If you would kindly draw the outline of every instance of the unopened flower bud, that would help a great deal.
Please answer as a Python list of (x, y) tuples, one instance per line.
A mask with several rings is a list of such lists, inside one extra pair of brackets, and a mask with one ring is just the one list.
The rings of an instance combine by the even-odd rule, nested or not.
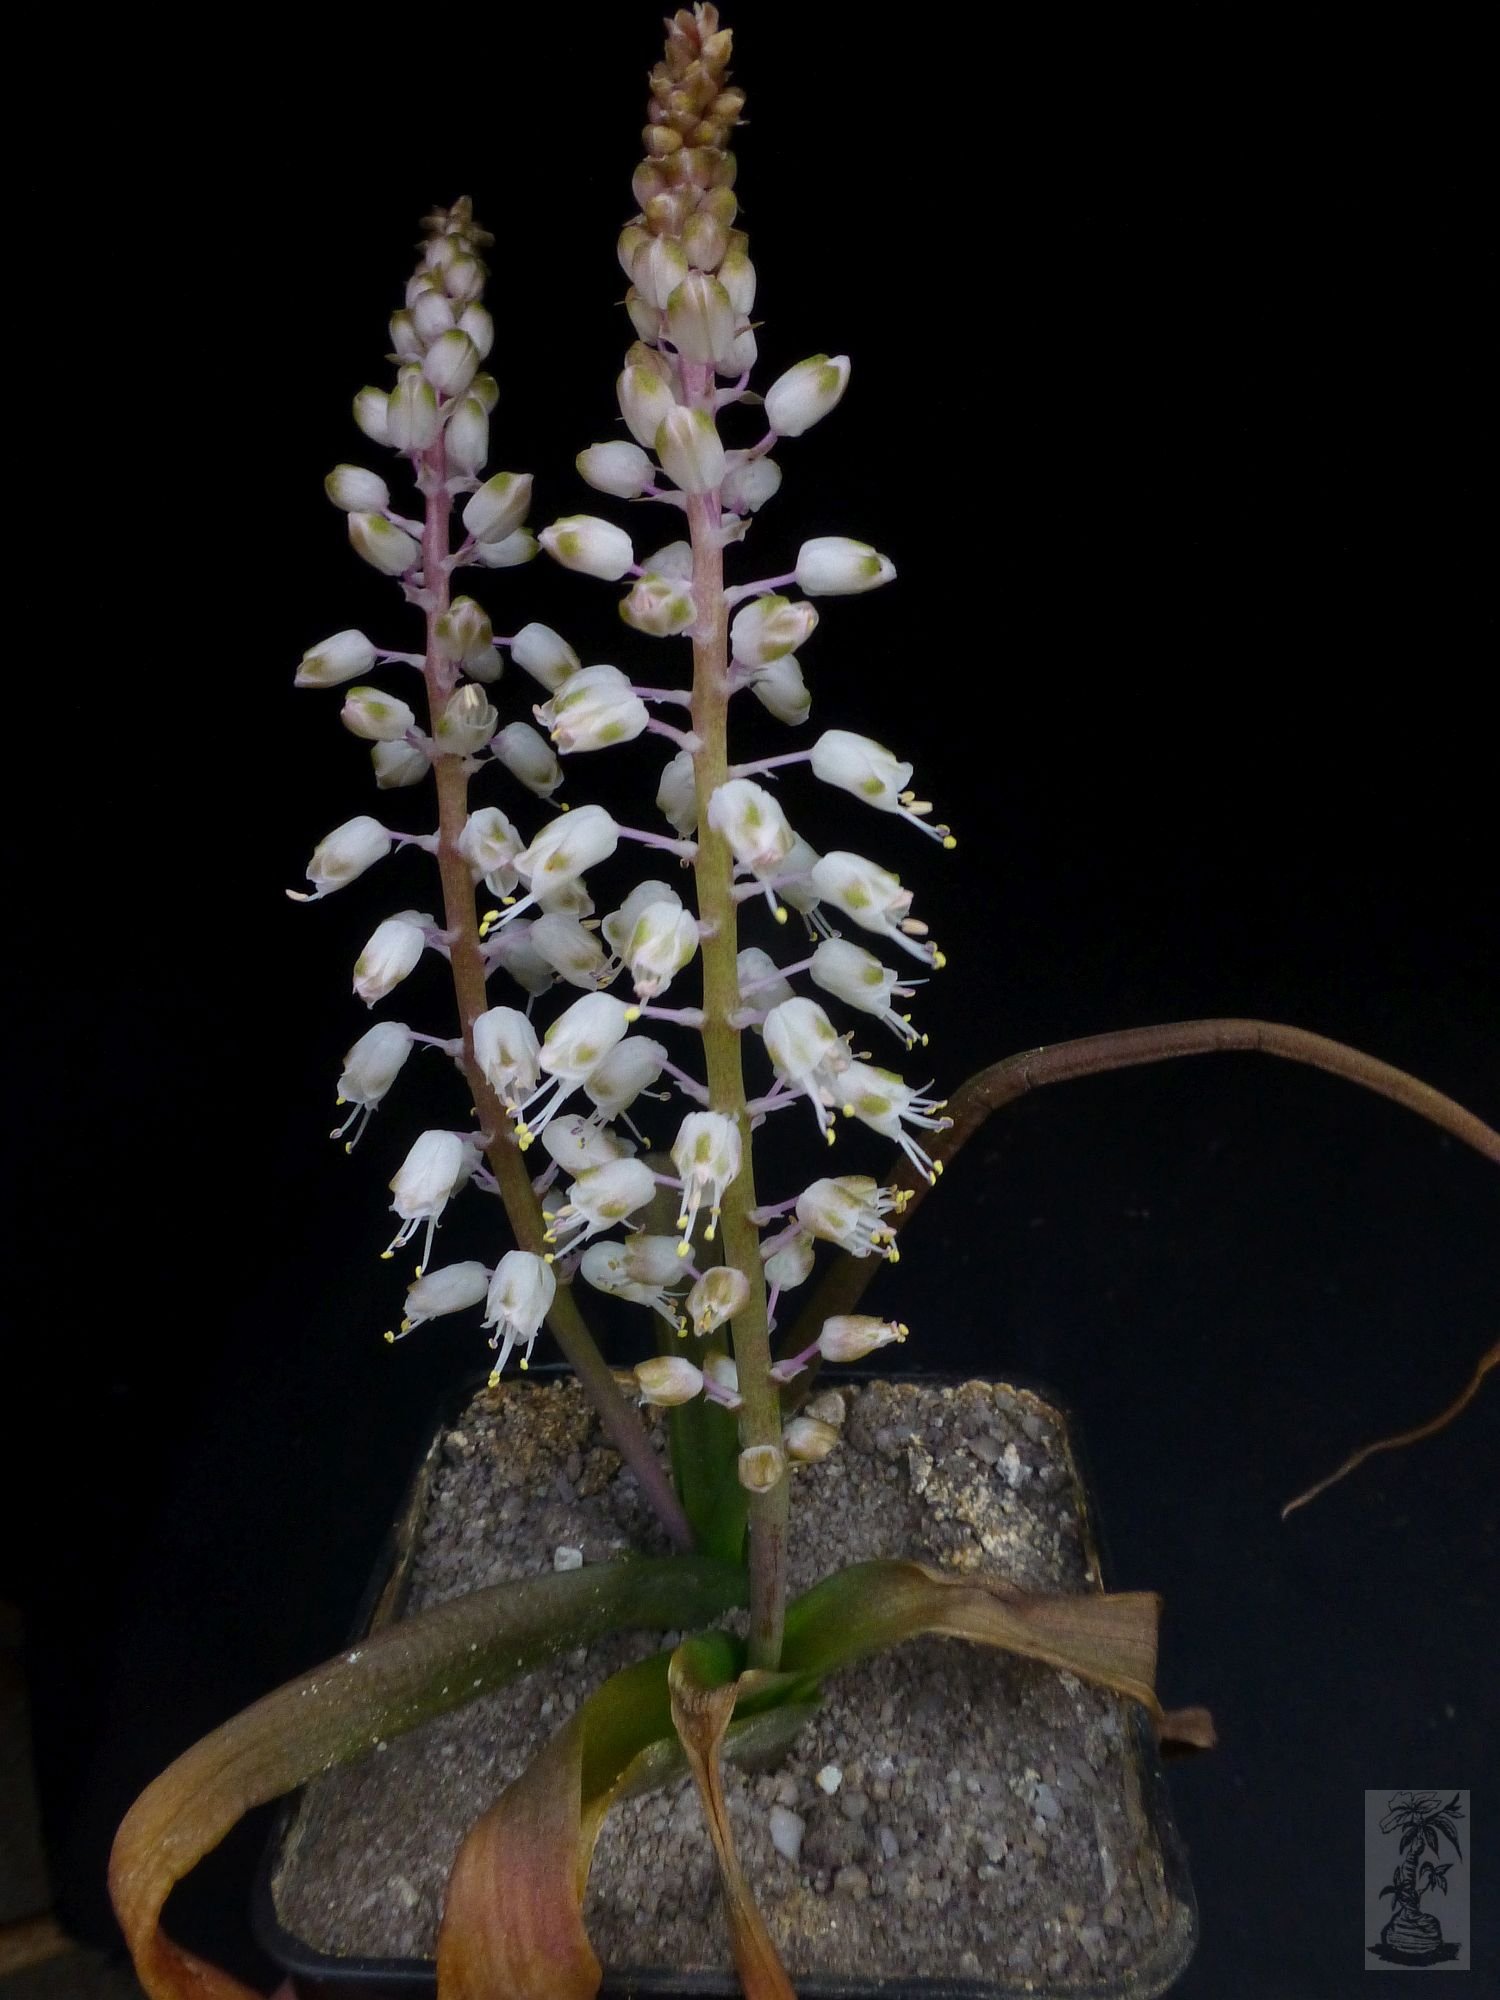
[(603, 982), (606, 966), (606, 954), (596, 935), (585, 928), (576, 917), (552, 912), (539, 917), (532, 925), (532, 944), (540, 956), (564, 981), (587, 991), (596, 990)]
[(790, 726), (799, 726), (810, 714), (811, 698), (797, 657), (789, 654), (780, 657), (755, 673), (750, 688), (755, 697), (776, 719)]
[(390, 505), (390, 493), (386, 482), (374, 473), (352, 465), (340, 464), (325, 478), (325, 491), (334, 505), (347, 512), (381, 513)]
[(388, 333), (396, 358), (405, 361), (420, 361), (423, 353), (423, 341), (418, 331), (411, 311), (403, 309), (392, 316), (388, 324)]
[(634, 1372), (642, 1401), (660, 1407), (674, 1407), (687, 1402), (701, 1393), (703, 1386), (702, 1372), (684, 1357), (675, 1355), (654, 1357), (636, 1366)]
[(311, 897), (289, 891), (294, 900), (318, 900), (349, 883), (389, 853), (392, 844), (390, 833), (380, 822), (367, 815), (358, 815), (341, 824), (320, 841), (307, 865), (306, 875), (314, 885)]
[(694, 560), (690, 542), (680, 539), (663, 546), (641, 560), (641, 569), (652, 575), (684, 582), (691, 581), (694, 570)]
[(448, 296), (461, 306), (477, 301), (483, 292), (486, 274), (484, 266), (477, 258), (460, 252), (452, 258), (443, 271), (443, 286)]
[(626, 675), (612, 665), (595, 665), (571, 675), (549, 702), (535, 709), (538, 719), (547, 727), (555, 745), (563, 755), (607, 747), (632, 739), (644, 731), (650, 718), (644, 703), (632, 690)]
[(690, 751), (679, 751), (664, 768), (654, 802), (681, 838), (690, 838), (696, 830), (698, 820), (694, 763)]
[(741, 319), (747, 318), (753, 308), (756, 291), (756, 273), (753, 265), (743, 249), (735, 248), (731, 239), (730, 247), (718, 268), (717, 276), (729, 299), (734, 313)]
[(356, 395), (353, 402), (353, 415), (359, 429), (374, 442), (384, 445), (390, 443), (388, 420), (390, 399), (387, 393), (373, 386), (367, 386)]
[(622, 270), (627, 279), (632, 277), (635, 257), (652, 239), (649, 231), (638, 222), (626, 226), (621, 232), (617, 244), (617, 255)]
[(377, 656), (375, 647), (362, 632), (351, 628), (338, 633), (304, 653), (295, 676), (295, 685), (299, 687), (327, 687), (341, 684), (368, 672), (375, 664)]
[(411, 536), (377, 514), (355, 512), (348, 515), (349, 539), (356, 552), (373, 567), (392, 577), (402, 577), (421, 561), (421, 545)]
[(750, 1446), (740, 1452), (737, 1463), (738, 1482), (751, 1492), (766, 1492), (772, 1490), (785, 1475), (785, 1458), (781, 1449), (773, 1445)]
[(719, 1392), (719, 1399), (731, 1407), (738, 1407), (740, 1402), (738, 1368), (732, 1357), (726, 1354), (711, 1354), (704, 1359), (703, 1370), (706, 1382)]
[(737, 978), (740, 995), (745, 1004), (763, 1013), (795, 996), (793, 989), (776, 964), (765, 951), (757, 947), (746, 947), (739, 952), (737, 958)]
[(709, 1335), (734, 1317), (743, 1307), (749, 1295), (749, 1282), (735, 1266), (728, 1265), (711, 1268), (694, 1285), (687, 1298), (686, 1309), (699, 1336)]
[(572, 647), (552, 628), (536, 621), (523, 626), (511, 643), (510, 652), (513, 661), (549, 691), (555, 693), (568, 678), (581, 669), (579, 657)]
[(487, 569), (506, 569), (524, 564), (534, 559), (540, 549), (537, 539), (528, 529), (518, 529), (498, 541), (476, 543), (472, 558)]
[(357, 686), (350, 689), (345, 698), (340, 718), (344, 726), (352, 734), (370, 742), (402, 740), (416, 726), (416, 717), (409, 705), (375, 687)]
[(834, 408), (843, 396), (849, 378), (850, 364), (848, 356), (817, 355), (796, 365), (781, 375), (765, 395), (765, 414), (770, 427), (782, 436), (800, 436)]
[(575, 461), (577, 469), (584, 481), (596, 490), (623, 499), (635, 499), (653, 482), (654, 470), (650, 458), (640, 446), (623, 440), (594, 444), (578, 454)]
[(387, 441), (393, 450), (408, 454), (415, 454), (425, 450), (435, 442), (441, 428), (437, 397), (431, 385), (417, 368), (406, 368), (401, 370), (387, 405)]
[(833, 1425), (805, 1415), (793, 1417), (783, 1430), (783, 1443), (788, 1456), (794, 1461), (804, 1463), (816, 1463), (827, 1457), (839, 1441), (839, 1432)]
[(655, 370), (640, 366), (626, 368), (617, 381), (617, 398), (622, 416), (638, 444), (648, 448), (653, 446), (661, 425), (676, 403), (671, 387)]
[(443, 292), (430, 282), (408, 299), (408, 312), (420, 342), (428, 344), (435, 342), (455, 326), (455, 316), (452, 304)]
[(632, 1148), (619, 1135), (576, 1114), (565, 1114), (554, 1117), (542, 1135), (543, 1148), (550, 1158), (566, 1173), (575, 1177), (593, 1169), (630, 1156)]
[(705, 410), (674, 406), (663, 421), (655, 440), (655, 449), (665, 471), (682, 491), (692, 494), (706, 493), (718, 486), (725, 475), (725, 453), (711, 415)]
[(499, 399), (499, 387), (494, 375), (482, 372), (476, 375), (470, 386), (469, 394), (480, 402), (487, 415), (493, 413)]
[(659, 311), (665, 310), (672, 295), (689, 273), (689, 261), (681, 244), (665, 236), (649, 236), (647, 242), (639, 248), (630, 273), (633, 286), (646, 305)]
[(633, 628), (651, 636), (676, 636), (688, 630), (696, 620), (696, 606), (691, 590), (680, 581), (649, 572), (637, 580), (619, 606), (622, 619)]
[(607, 581), (618, 581), (633, 564), (632, 540), (623, 530), (600, 518), (586, 515), (575, 515), (562, 518), (541, 532), (541, 545), (563, 566)]
[(548, 799), (564, 781), (561, 766), (551, 747), (537, 731), (524, 722), (515, 722), (506, 726), (491, 740), (491, 752), (520, 783), (537, 796)]
[(632, 285), (626, 291), (624, 303), (634, 331), (642, 342), (654, 342), (661, 336), (664, 315)]
[(449, 467), (453, 472), (472, 477), (483, 468), (489, 449), (489, 425), (488, 414), (478, 397), (470, 393), (457, 402), (449, 416), (445, 432), (445, 443)]
[(765, 455), (747, 459), (727, 472), (720, 490), (722, 503), (725, 508), (738, 515), (757, 512), (779, 489), (782, 482), (782, 472), (775, 460)]
[(406, 911), (381, 923), (370, 937), (355, 964), (353, 985), (356, 995), (371, 1006), (384, 997), (415, 968), (425, 947), (426, 933), (434, 925), (430, 914)]
[(376, 742), (372, 747), (371, 758), (377, 788), (384, 790), (409, 787), (424, 779), (431, 767), (425, 749), (406, 741)]
[(584, 1079), (584, 1091), (601, 1117), (609, 1119), (625, 1114), (641, 1095), (651, 1090), (659, 1078), (668, 1058), (668, 1051), (662, 1043), (646, 1036), (631, 1035), (624, 1038)]
[(474, 756), (490, 742), (498, 727), (498, 715), (479, 685), (467, 682), (460, 685), (448, 701), (434, 731), (434, 741), (439, 752), (462, 756)]
[(726, 287), (716, 278), (701, 272), (691, 272), (672, 292), (666, 308), (668, 328), (672, 342), (681, 357), (690, 362), (715, 363), (727, 357), (736, 337), (737, 315)]
[(463, 523), (469, 534), (480, 544), (494, 544), (502, 542), (520, 526), (529, 508), (532, 489), (531, 475), (502, 472), (494, 475), (470, 497), (463, 511)]
[(728, 246), (728, 230), (722, 220), (705, 211), (696, 211), (689, 219), (683, 231), (682, 246), (688, 261), (697, 270), (714, 272), (724, 259)]
[(470, 338), (481, 361), (488, 357), (493, 345), (494, 335), (494, 318), (482, 304), (470, 303), (463, 308), (458, 321), (459, 328)]
[(733, 658), (742, 665), (758, 668), (796, 651), (817, 626), (819, 615), (813, 606), (772, 594), (755, 599), (738, 611), (731, 624), (731, 650)]
[(802, 544), (798, 554), (795, 573), (798, 586), (809, 595), (837, 595), (862, 593), (892, 580), (896, 573), (892, 563), (868, 545), (845, 537), (831, 536), (815, 538)]

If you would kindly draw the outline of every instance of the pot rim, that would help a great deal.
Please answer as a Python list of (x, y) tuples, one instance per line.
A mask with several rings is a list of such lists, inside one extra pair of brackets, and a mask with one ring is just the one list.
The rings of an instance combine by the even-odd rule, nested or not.
[[(281, 1800), (254, 1879), (250, 1916), (255, 1941), (305, 1997), (348, 1995), (350, 2000), (407, 2000), (407, 1996), (435, 1994), (435, 1960), (336, 1955), (319, 1951), (281, 1925), (272, 1886), (303, 1793), (301, 1788)], [(1161, 1856), (1164, 1892), (1172, 1907), (1167, 1927), (1148, 1957), (1120, 1978), (1067, 1987), (1065, 2000), (1152, 2000), (1172, 1987), (1194, 1954), (1199, 1914), (1182, 1841), (1177, 1831), (1159, 1747), (1143, 1710), (1131, 1704), (1131, 1732), (1144, 1814)], [(1045, 1384), (1022, 1374), (948, 1370), (830, 1367), (820, 1371), (819, 1381), (833, 1388), (882, 1381), (951, 1388), (976, 1380), (1036, 1401), (1056, 1420), (1079, 1503), (1081, 1541), (1092, 1584), (1101, 1590), (1113, 1565), (1095, 1515), (1092, 1470), (1073, 1410)], [(415, 1538), (443, 1437), (488, 1381), (485, 1371), (472, 1374), (439, 1399), (429, 1440), (415, 1457), (400, 1506), (350, 1622), (350, 1645), (396, 1615), (415, 1550)], [(997, 2000), (997, 1996), (1031, 1994), (1047, 2000), (1047, 1989), (1027, 1975), (930, 1979), (896, 1976), (885, 1981), (818, 1973), (797, 1981), (800, 2000)], [(616, 1969), (605, 1966), (599, 2000), (738, 2000), (741, 1988), (734, 1973), (690, 1972), (651, 1966)], [(509, 1379), (512, 1384), (550, 1383), (573, 1376), (567, 1362), (549, 1360)]]

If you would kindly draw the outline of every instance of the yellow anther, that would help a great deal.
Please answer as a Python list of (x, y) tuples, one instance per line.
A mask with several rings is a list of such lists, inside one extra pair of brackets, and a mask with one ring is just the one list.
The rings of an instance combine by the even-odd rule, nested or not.
[(705, 1230), (705, 1240), (710, 1242), (714, 1240), (716, 1232), (716, 1226), (714, 1222), (710, 1221)]
[(826, 1143), (831, 1147), (835, 1144), (836, 1133), (834, 1128), (831, 1124), (825, 1130)]
[(492, 1371), (487, 1379), (487, 1388), (492, 1391), (499, 1387), (501, 1377), (497, 1371)]
[(346, 1141), (343, 1148), (347, 1156), (351, 1155), (354, 1148), (354, 1141)]
[[(401, 1325), (402, 1334), (409, 1333), (413, 1324), (409, 1318), (403, 1318)], [(392, 1338), (394, 1336), (387, 1336)]]
[(784, 905), (777, 904), (774, 909), (774, 916), (776, 923), (784, 925), (788, 919), (788, 912)]
[(336, 1108), (342, 1108), (348, 1100), (341, 1094), (336, 1097)]
[(942, 843), (943, 848), (947, 851), (951, 851), (955, 850), (958, 843), (955, 837), (950, 834), (943, 838)]
[(691, 1245), (688, 1239), (684, 1238), (677, 1246), (676, 1256), (684, 1259), (688, 1257), (691, 1249)]
[(842, 1108), (844, 1117), (853, 1117), (855, 1113), (854, 1105), (846, 1104)]
[(625, 1020), (629, 1023), (633, 1023), (641, 1018), (641, 1009), (638, 1007), (630, 1007), (626, 1009)]
[(934, 950), (932, 962), (934, 969), (944, 969), (948, 962), (946, 955), (940, 950)]
[(386, 1261), (392, 1260), (394, 1256), (394, 1250), (389, 1248), (380, 1253), (380, 1261)]
[(888, 1252), (888, 1261), (894, 1263), (900, 1261), (900, 1255), (899, 1250), (893, 1243)]
[(523, 1372), (528, 1370), (529, 1366), (529, 1360), (527, 1356), (523, 1355), (520, 1359), (519, 1366)]
[(390, 1330), (386, 1330), (383, 1336), (384, 1340), (387, 1344), (394, 1344), (396, 1337), (395, 1333)]
[(544, 1262), (549, 1265), (554, 1264), (556, 1260), (555, 1253), (549, 1251), (544, 1253)]

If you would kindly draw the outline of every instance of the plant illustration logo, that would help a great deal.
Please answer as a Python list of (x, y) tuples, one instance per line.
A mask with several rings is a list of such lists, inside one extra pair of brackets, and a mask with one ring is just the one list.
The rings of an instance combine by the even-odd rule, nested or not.
[[(1459, 1824), (1466, 1820), (1468, 1795), (1464, 1791), (1366, 1791), (1366, 1829), (1367, 1935), (1383, 1915), (1378, 1937), (1366, 1944), (1367, 1969), (1468, 1969), (1468, 1877)], [(1371, 1916), (1371, 1888), (1378, 1879), (1373, 1908)]]

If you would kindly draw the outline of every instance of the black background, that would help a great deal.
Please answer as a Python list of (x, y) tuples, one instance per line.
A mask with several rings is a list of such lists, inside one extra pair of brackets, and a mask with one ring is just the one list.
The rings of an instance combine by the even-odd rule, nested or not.
[[(735, 24), (750, 107), (739, 190), (760, 282), (762, 382), (814, 349), (853, 356), (851, 391), (833, 418), (778, 453), (787, 477), (734, 574), (782, 570), (807, 534), (852, 532), (894, 557), (895, 587), (829, 605), (805, 658), (816, 714), (897, 746), (962, 838), (948, 857), (892, 821), (851, 822), (795, 772), (782, 788), (795, 819), (899, 867), (952, 959), (917, 1005), (941, 1082), (1043, 1040), (1212, 1013), (1291, 1021), (1369, 1049), (1497, 1120), (1492, 582), (1484, 525), (1494, 433), (1480, 421), (1494, 269), (1459, 117), (1437, 143), (1356, 90), (1300, 94), (1298, 52), (1197, 30), (1156, 45), (1059, 26), (1049, 47), (936, 16), (902, 38), (831, 8), (749, 5)], [(75, 394), (38, 402), (70, 523), (51, 611), (75, 670), (47, 694), (17, 775), (45, 781), (23, 841), (15, 1089), (24, 1220), (6, 1441), (9, 1590), (28, 1607), (41, 1784), (61, 1911), (84, 1935), (109, 1935), (101, 1874), (111, 1828), (137, 1789), (194, 1736), (336, 1647), (434, 1401), (480, 1357), (473, 1327), (443, 1322), (392, 1352), (385, 1183), (418, 1125), (398, 1090), (351, 1164), (324, 1139), (340, 1054), (362, 1027), (346, 969), (377, 918), (425, 893), (414, 854), (310, 912), (284, 901), (317, 837), (359, 809), (420, 827), (423, 793), (372, 796), (334, 696), (291, 689), (302, 648), (350, 623), (411, 645), (412, 617), (351, 554), (319, 482), (334, 461), (376, 462), (347, 413), (381, 358), (420, 213), (466, 189), (494, 231), (495, 465), (536, 473), (535, 523), (591, 506), (571, 456), (617, 429), (611, 385), (628, 335), (616, 262), (654, 15), (617, 7), (449, 36), (438, 18), (338, 51), (246, 45), (174, 83), (140, 45), (95, 55), (91, 131), (69, 153), (80, 209), (39, 190), (31, 226), (77, 300)], [(1215, 1708), (1223, 1747), (1173, 1772), (1204, 1923), (1185, 1997), (1358, 1991), (1363, 1788), (1482, 1785), (1493, 1728), (1496, 1394), (1430, 1444), (1375, 1463), (1284, 1526), (1277, 1507), (1353, 1447), (1441, 1408), (1494, 1337), (1500, 1250), (1494, 1168), (1401, 1110), (1326, 1077), (1247, 1054), (1050, 1090), (1005, 1113), (955, 1170), (871, 1300), (912, 1321), (909, 1361), (1044, 1378), (1079, 1413), (1119, 1583), (1164, 1592), (1163, 1694)], [(536, 616), (654, 681), (675, 649), (622, 634), (610, 589), (536, 565), (475, 584), (502, 631)], [(241, 1915), (263, 1816), (202, 1871), (177, 1927), (261, 1979)], [(574, 768), (565, 796), (636, 797), (661, 760), (642, 746)], [(474, 1196), (444, 1226), (448, 1255), (494, 1253)], [(1475, 1963), (1499, 1963), (1495, 1904), (1476, 1899)], [(446, 1032), (436, 980), (401, 1015)]]

